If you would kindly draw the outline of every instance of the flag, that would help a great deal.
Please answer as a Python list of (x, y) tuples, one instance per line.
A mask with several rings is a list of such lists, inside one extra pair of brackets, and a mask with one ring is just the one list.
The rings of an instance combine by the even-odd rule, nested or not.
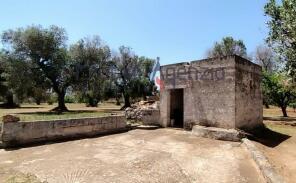
[(158, 90), (159, 90), (163, 87), (161, 87), (161, 83), (162, 83), (160, 79), (160, 68), (159, 57), (157, 57), (157, 58), (151, 73), (150, 76), (150, 81), (154, 81), (155, 85), (156, 85)]

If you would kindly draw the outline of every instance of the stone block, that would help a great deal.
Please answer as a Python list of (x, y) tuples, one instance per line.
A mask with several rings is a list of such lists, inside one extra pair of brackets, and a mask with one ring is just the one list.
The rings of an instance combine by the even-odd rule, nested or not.
[(108, 133), (120, 132), (126, 129), (126, 122), (124, 116), (105, 116), (107, 117), (92, 118), (70, 119), (64, 120), (46, 121), (24, 122), (20, 122), (16, 123), (10, 122), (3, 123), (2, 134), (2, 139), (4, 146), (8, 147), (11, 146), (15, 146), (44, 141), (49, 141), (77, 137), (90, 136)]
[(227, 129), (212, 127), (207, 127), (196, 125), (194, 125), (192, 129), (192, 134), (199, 137), (204, 137), (218, 140), (233, 141), (241, 141), (241, 140), (244, 136), (243, 134), (238, 131), (234, 129)]

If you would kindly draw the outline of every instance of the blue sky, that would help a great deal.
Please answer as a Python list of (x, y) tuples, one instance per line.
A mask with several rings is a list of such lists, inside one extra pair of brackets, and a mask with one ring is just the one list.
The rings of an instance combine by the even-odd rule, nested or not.
[(160, 57), (161, 64), (165, 64), (200, 59), (204, 58), (207, 50), (212, 46), (214, 42), (225, 36), (232, 36), (237, 39), (241, 39), (245, 42), (249, 54), (253, 52), (258, 44), (262, 44), (268, 32), (266, 25), (266, 18), (263, 9), (266, 0), (79, 0), (0, 0), (0, 32), (11, 28), (22, 27), (34, 24), (39, 24), (46, 27), (53, 24), (64, 27), (67, 30), (69, 39), (68, 43), (71, 44), (84, 37), (94, 35), (98, 35), (113, 49), (117, 49), (120, 45), (124, 45), (132, 47), (136, 54), (153, 58)]

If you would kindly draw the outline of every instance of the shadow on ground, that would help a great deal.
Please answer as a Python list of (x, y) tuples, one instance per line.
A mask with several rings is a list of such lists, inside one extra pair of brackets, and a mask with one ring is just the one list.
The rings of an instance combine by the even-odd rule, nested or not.
[(105, 113), (120, 112), (120, 110), (114, 109), (102, 109), (98, 110), (70, 110), (65, 112), (55, 111), (49, 110), (51, 111), (45, 111), (29, 112), (22, 112), (17, 114), (25, 114), (29, 115), (29, 114), (46, 115), (50, 115), (67, 114), (71, 114), (88, 113), (96, 113), (100, 112)]
[(292, 121), (296, 121), (296, 117), (263, 117), (264, 120), (277, 121), (284, 121), (288, 122)]
[(29, 114), (38, 115), (52, 115), (67, 114), (74, 114), (89, 113), (96, 113), (99, 111), (93, 110), (70, 110), (66, 112), (52, 111), (47, 111), (43, 112), (45, 111), (33, 112), (26, 112), (19, 113), (17, 114), (22, 114), (31, 115)]
[(37, 109), (46, 108), (42, 106), (17, 106), (19, 105), (12, 106), (8, 106), (4, 104), (0, 104), (0, 109)]
[(259, 129), (261, 130), (256, 131), (255, 133), (248, 137), (250, 138), (250, 139), (258, 142), (264, 145), (272, 148), (277, 146), (291, 137), (291, 136), (274, 131), (266, 127), (263, 127)]

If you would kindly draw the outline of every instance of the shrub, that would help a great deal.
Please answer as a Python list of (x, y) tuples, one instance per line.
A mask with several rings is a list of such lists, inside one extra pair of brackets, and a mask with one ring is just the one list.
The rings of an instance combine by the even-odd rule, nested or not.
[(56, 95), (52, 94), (48, 97), (47, 103), (49, 104), (47, 105), (53, 105), (56, 101), (57, 103), (57, 99)]
[(76, 101), (75, 97), (71, 95), (66, 95), (65, 98), (65, 103), (75, 103)]

